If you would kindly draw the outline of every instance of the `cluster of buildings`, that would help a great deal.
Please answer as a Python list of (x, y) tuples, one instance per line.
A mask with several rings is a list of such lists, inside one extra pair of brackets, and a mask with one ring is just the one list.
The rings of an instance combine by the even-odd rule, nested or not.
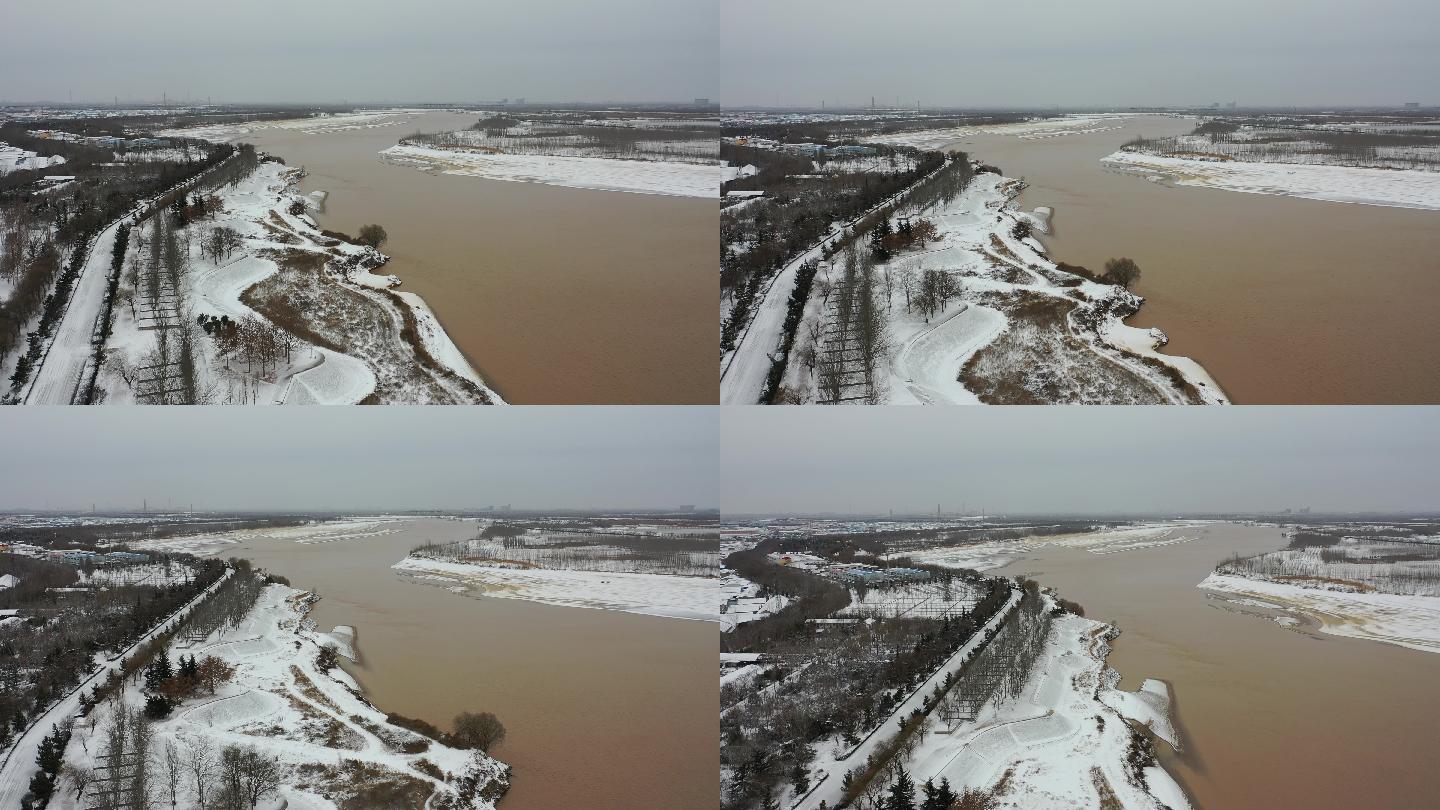
[(104, 565), (145, 563), (149, 561), (149, 555), (143, 553), (123, 551), (100, 552), (72, 549), (50, 549), (23, 543), (8, 544), (0, 543), (0, 553), (8, 553), (76, 565)]
[(112, 136), (83, 136), (59, 130), (32, 130), (29, 134), (42, 139), (57, 140), (110, 149), (136, 149), (168, 147), (172, 143), (167, 139), (146, 137), (132, 138), (124, 138)]

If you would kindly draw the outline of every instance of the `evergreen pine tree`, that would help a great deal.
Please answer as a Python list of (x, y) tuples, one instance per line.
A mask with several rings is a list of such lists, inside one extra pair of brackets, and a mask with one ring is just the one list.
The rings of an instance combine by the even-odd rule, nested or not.
[(909, 775), (901, 765), (897, 770), (895, 781), (889, 789), (889, 796), (885, 806), (887, 810), (916, 810), (914, 802), (915, 787)]

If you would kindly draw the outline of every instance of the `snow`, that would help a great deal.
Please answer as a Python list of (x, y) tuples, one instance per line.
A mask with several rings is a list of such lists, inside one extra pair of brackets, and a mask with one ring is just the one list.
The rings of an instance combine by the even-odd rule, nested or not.
[(1125, 763), (1131, 731), (1114, 705), (1141, 706), (1157, 721), (1162, 710), (1152, 706), (1158, 682), (1148, 680), (1140, 693), (1127, 693), (1114, 689), (1115, 674), (1104, 663), (1109, 650), (1107, 625), (1067, 614), (1054, 619), (1043, 656), (1037, 663), (1022, 695), (1014, 701), (988, 703), (977, 718), (950, 730), (932, 716), (930, 732), (911, 755), (909, 769), (916, 783), (947, 778), (958, 793), (962, 788), (994, 789), (1008, 773), (1008, 782), (996, 799), (995, 808), (1068, 808), (1102, 806), (1096, 784), (1102, 780), (1124, 808), (1189, 808), (1183, 793), (1171, 776), (1159, 767), (1146, 768), (1144, 786), (1129, 777)]
[(718, 165), (674, 162), (580, 157), (532, 155), (451, 150), (405, 145), (397, 145), (381, 151), (382, 159), (428, 171), (506, 181), (538, 183), (575, 188), (718, 199), (722, 172)]
[[(1072, 277), (1057, 268), (1034, 238), (1015, 238), (1016, 223), (1047, 224), (1051, 210), (1042, 206), (1034, 214), (1020, 211), (1014, 201), (1024, 184), (993, 173), (980, 173), (947, 205), (919, 210), (898, 205), (896, 215), (921, 215), (936, 226), (936, 239), (921, 249), (903, 252), (877, 268), (881, 301), (889, 288), (886, 368), (876, 378), (877, 399), (886, 404), (976, 404), (994, 399), (993, 390), (1009, 386), (1038, 401), (1127, 404), (1227, 403), (1228, 399), (1213, 378), (1194, 360), (1158, 352), (1167, 338), (1158, 330), (1140, 330), (1122, 322), (1143, 300), (1123, 288)], [(722, 366), (722, 403), (756, 402), (764, 389), (800, 261), (819, 258), (814, 248), (784, 268), (770, 284), (728, 365)], [(904, 278), (921, 278), (928, 271), (943, 271), (958, 283), (962, 295), (928, 318), (918, 307), (907, 307)], [(840, 284), (839, 255), (821, 268), (791, 352), (797, 352), (818, 321), (827, 332), (822, 289)], [(818, 371), (791, 356), (782, 384), (804, 402), (823, 401)], [(1061, 314), (1050, 319), (1032, 315), (1016, 318), (1013, 313), (1051, 302)], [(1168, 365), (1190, 385), (1186, 390), (1161, 369)], [(977, 359), (966, 384), (959, 377), (972, 358)], [(848, 401), (867, 401), (854, 392)]]
[(6, 574), (0, 577), (0, 589), (7, 589), (19, 584), (20, 580), (21, 579), (12, 574)]
[[(185, 701), (171, 716), (154, 724), (157, 750), (172, 741), (183, 751), (202, 738), (218, 747), (237, 744), (255, 748), (263, 754), (278, 757), (287, 772), (286, 786), (268, 798), (263, 807), (332, 807), (333, 788), (345, 789), (347, 778), (336, 766), (347, 760), (363, 763), (442, 789), (445, 784), (415, 767), (425, 759), (447, 774), (478, 773), (486, 780), (508, 781), (508, 767), (482, 754), (450, 748), (432, 741), (422, 754), (402, 754), (400, 745), (419, 736), (387, 724), (385, 714), (354, 691), (353, 681), (338, 670), (323, 672), (314, 665), (318, 648), (331, 636), (314, 632), (305, 616), (314, 599), (307, 593), (280, 585), (264, 587), (252, 611), (232, 629), (222, 629), (194, 645), (174, 644), (169, 654), (220, 658), (235, 667), (236, 676), (213, 696), (203, 694)], [(103, 747), (102, 736), (112, 707), (106, 703), (77, 724), (66, 752), (66, 764), (92, 766)], [(73, 793), (57, 794), (50, 806), (59, 810), (75, 808)], [(125, 690), (125, 702), (138, 709), (144, 701), (133, 682)], [(195, 793), (189, 780), (182, 780), (181, 806), (194, 806)], [(313, 776), (320, 766), (330, 766), (335, 774), (328, 781)], [(477, 801), (470, 808), (493, 810), (493, 802)], [(297, 771), (303, 764), (311, 774)]]
[(816, 810), (823, 801), (828, 807), (836, 807), (843, 795), (841, 781), (845, 772), (864, 762), (888, 740), (896, 727), (896, 719), (906, 717), (922, 707), (949, 672), (959, 672), (980, 646), (990, 628), (998, 626), (1020, 602), (1019, 590), (1012, 590), (1009, 601), (957, 651), (939, 667), (885, 718), (875, 726), (875, 730), (852, 749), (833, 757), (823, 755), (817, 759), (812, 783), (816, 783), (816, 788), (793, 805), (791, 810)]
[(1200, 186), (1239, 192), (1297, 197), (1324, 201), (1434, 210), (1440, 210), (1440, 172), (1303, 164), (1208, 160), (1163, 156), (1122, 149), (1103, 158), (1103, 162), (1118, 169), (1145, 175), (1154, 182), (1184, 186)]
[(720, 404), (757, 404), (764, 392), (772, 364), (772, 355), (778, 351), (787, 313), (788, 301), (794, 289), (798, 270), (803, 263), (820, 260), (824, 247), (837, 241), (848, 233), (868, 214), (896, 201), (930, 176), (928, 175), (907, 188), (887, 198), (844, 224), (834, 228), (816, 244), (786, 264), (771, 280), (759, 297), (752, 316), (733, 351), (721, 364)]
[(739, 625), (780, 612), (791, 600), (783, 594), (760, 595), (760, 586), (728, 570), (722, 570), (719, 598), (721, 609), (719, 616), (722, 632), (729, 632)]
[(397, 524), (407, 519), (383, 517), (345, 518), (285, 527), (245, 529), (212, 533), (205, 533), (149, 540), (129, 541), (128, 545), (141, 550), (154, 550), (208, 556), (225, 550), (233, 546), (256, 539), (292, 542), (303, 545), (361, 540), (403, 531)]
[(612, 610), (671, 618), (718, 621), (719, 581), (715, 578), (480, 565), (409, 556), (394, 565), (395, 569), (420, 579), (444, 584), (456, 591), (486, 597), (523, 599), (552, 605)]
[[(200, 227), (230, 227), (242, 237), (239, 254), (219, 261), (192, 251), (184, 292), (186, 311), (235, 320), (261, 316), (242, 301), (243, 293), (277, 273), (273, 250), (323, 252), (334, 268), (347, 261), (357, 266), (326, 275), (333, 283), (360, 293), (399, 321), (402, 307), (410, 308), (422, 343), (441, 366), (484, 390), (493, 403), (503, 400), (488, 388), (418, 294), (398, 293), (399, 302), (368, 288), (386, 289), (399, 282), (392, 277), (376, 275), (360, 268), (385, 258), (370, 249), (339, 242), (324, 238), (307, 215), (289, 215), (290, 203), (316, 200), (313, 195), (301, 195), (294, 189), (299, 173), (278, 163), (264, 162), (246, 179), (219, 192), (225, 209)], [(364, 335), (340, 344), (354, 355), (301, 341), (288, 359), (264, 374), (254, 375), (239, 361), (225, 362), (214, 355), (212, 343), (202, 337), (196, 388), (208, 392), (212, 402), (241, 400), (258, 404), (354, 404), (376, 392), (380, 377), (403, 378), (412, 370), (461, 402), (473, 401), (473, 391), (461, 389), (455, 381), (426, 370), (394, 367), (411, 356), (408, 346), (385, 347), (382, 336)], [(154, 332), (140, 329), (128, 307), (117, 304), (108, 351), (135, 362), (154, 346)], [(98, 381), (108, 403), (124, 404), (135, 399), (128, 383), (106, 368)], [(78, 375), (75, 345), (64, 353), (72, 359), (50, 375), (64, 380)], [(422, 396), (411, 386), (388, 395), (390, 401)], [(101, 301), (85, 299), (91, 322)], [(94, 264), (103, 251), (108, 274), (109, 249), (95, 252)], [(64, 386), (51, 385), (59, 397)], [(103, 278), (96, 286), (103, 295)]]
[(748, 164), (744, 166), (738, 167), (731, 166), (727, 164), (722, 164), (720, 178), (722, 184), (738, 178), (751, 176), (757, 173), (758, 169), (756, 166)]
[(0, 142), (0, 176), (19, 170), (43, 169), (66, 163), (66, 159), (62, 156), (55, 156), (43, 157), (32, 151), (22, 149)]
[(396, 109), (392, 110), (358, 110), (350, 113), (322, 114), (301, 118), (278, 120), (265, 120), (207, 125), (159, 132), (158, 137), (186, 137), (221, 142), (236, 141), (261, 130), (279, 130), (295, 132), (307, 135), (331, 133), (341, 131), (397, 126), (409, 123), (415, 115), (426, 111), (417, 109)]
[(1315, 619), (1324, 633), (1392, 644), (1423, 652), (1440, 653), (1440, 597), (1326, 590), (1236, 576), (1212, 573), (1196, 587), (1226, 595), (1261, 600), (1274, 606)]
[(1003, 124), (984, 124), (920, 130), (868, 137), (865, 141), (900, 146), (909, 146), (925, 150), (938, 149), (976, 135), (1004, 135), (1026, 140), (1032, 140), (1108, 131), (1118, 129), (1125, 120), (1134, 116), (1127, 114), (1073, 114), (1057, 117)]
[(83, 570), (79, 572), (82, 584), (106, 587), (121, 584), (163, 586), (186, 583), (192, 579), (193, 571), (189, 566), (178, 563), (167, 565), (163, 563), (151, 563), (147, 564), (99, 567), (88, 571)]
[(1197, 536), (1186, 532), (1200, 523), (1196, 521), (1180, 521), (1171, 523), (1144, 523), (1133, 526), (1074, 534), (1029, 537), (1017, 540), (990, 541), (960, 546), (936, 548), (903, 553), (917, 562), (983, 571), (1004, 567), (1041, 548), (1050, 547), (1080, 550), (1099, 555), (1129, 552), (1193, 541)]
[[(19, 807), (22, 796), (27, 792), (30, 778), (36, 769), (35, 758), (42, 739), (51, 732), (51, 726), (73, 716), (79, 711), (81, 693), (106, 680), (112, 671), (120, 671), (121, 656), (128, 655), (141, 645), (151, 640), (171, 622), (168, 618), (148, 631), (120, 656), (116, 656), (103, 664), (47, 710), (31, 719), (31, 725), (14, 740), (0, 763), (0, 807)], [(216, 589), (232, 574), (228, 569), (224, 576), (203, 593), (177, 611), (172, 617), (182, 616)], [(72, 735), (71, 746), (76, 745), (76, 738)]]

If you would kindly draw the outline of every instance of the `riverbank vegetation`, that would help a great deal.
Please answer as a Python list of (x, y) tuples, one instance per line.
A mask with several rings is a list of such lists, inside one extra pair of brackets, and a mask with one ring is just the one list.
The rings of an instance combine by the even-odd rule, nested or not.
[(1201, 120), (1190, 134), (1150, 140), (1141, 136), (1125, 144), (1127, 150), (1170, 157), (1205, 160), (1308, 164), (1429, 171), (1440, 171), (1440, 122), (1417, 116), (1381, 116), (1369, 117), (1327, 115), (1282, 115), (1213, 117)]
[(712, 164), (717, 156), (717, 121), (698, 117), (693, 113), (639, 113), (633, 114), (563, 111), (484, 112), (479, 120), (468, 129), (441, 133), (415, 133), (400, 139), (401, 146), (418, 146), (449, 150), (489, 152), (507, 154)]
[[(819, 551), (815, 542), (770, 540), (726, 556), (725, 567), (762, 587), (762, 593), (781, 593), (790, 599), (781, 611), (745, 623), (722, 635), (722, 652), (753, 655), (759, 663), (749, 677), (726, 681), (721, 697), (722, 808), (772, 808), (782, 795), (800, 796), (811, 788), (812, 764), (819, 753), (854, 748), (886, 725), (891, 714), (1006, 604), (1011, 590), (1007, 582), (964, 572), (946, 571), (974, 598), (953, 610), (929, 619), (919, 613), (885, 616), (875, 612), (866, 620), (838, 616), (851, 602), (851, 588), (815, 570), (778, 564), (771, 555)], [(827, 559), (838, 560), (842, 544), (834, 544)]]

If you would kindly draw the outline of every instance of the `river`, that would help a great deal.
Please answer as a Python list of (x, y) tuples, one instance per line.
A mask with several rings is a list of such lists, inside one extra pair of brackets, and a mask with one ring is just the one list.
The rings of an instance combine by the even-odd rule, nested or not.
[(1440, 656), (1373, 642), (1287, 629), (1266, 618), (1234, 612), (1196, 587), (1218, 562), (1236, 552), (1249, 554), (1285, 546), (1279, 528), (1215, 524), (1182, 533), (1199, 536), (1191, 542), (1111, 554), (1094, 554), (1084, 550), (1041, 547), (993, 574), (1026, 574), (1084, 606), (1087, 616), (1115, 623), (1122, 629), (1108, 663), (1122, 674), (1122, 688), (1133, 689), (1147, 676), (1168, 681), (1175, 697), (1184, 751), (1179, 757), (1166, 752), (1161, 761), (1204, 810), (1258, 810), (1280, 807), (1331, 808), (1433, 808), (1440, 784), (1435, 762), (1440, 746)]
[(316, 217), (321, 226), (355, 235), (362, 224), (381, 223), (390, 237), (382, 250), (393, 258), (383, 271), (403, 279), (403, 289), (420, 294), (477, 370), (509, 402), (528, 404), (712, 404), (716, 401), (714, 304), (718, 282), (713, 268), (719, 252), (717, 200), (589, 190), (431, 173), (383, 162), (377, 154), (411, 132), (462, 129), (474, 124), (477, 116), (431, 112), (410, 114), (404, 124), (313, 133), (265, 127), (242, 139), (309, 171), (301, 190), (330, 192), (325, 211)]
[(1427, 350), (1440, 344), (1440, 321), (1433, 309), (1440, 296), (1440, 212), (1328, 202), (1192, 187), (1169, 187), (1104, 167), (1100, 160), (1137, 135), (1157, 137), (1189, 132), (1194, 119), (1139, 115), (1115, 130), (1026, 140), (1009, 135), (976, 135), (951, 145), (1030, 183), (1019, 202), (1027, 208), (1053, 206), (1055, 234), (1043, 239), (1055, 259), (1100, 270), (1107, 259), (1125, 255), (1135, 260), (1144, 272), (1135, 290), (1148, 300), (1130, 324), (1163, 329), (1171, 339), (1166, 351), (1199, 360), (1237, 404), (1440, 403), (1440, 354)]
[(361, 665), (345, 664), (377, 707), (447, 727), (460, 711), (493, 711), (505, 725), (508, 737), (492, 753), (513, 767), (512, 790), (501, 803), (502, 810), (547, 810), (579, 806), (599, 810), (661, 810), (715, 806), (718, 748), (717, 690), (713, 673), (719, 631), (716, 623), (665, 619), (609, 611), (556, 607), (514, 599), (471, 598), (402, 577), (389, 567), (421, 542), (463, 539), (474, 534), (474, 524), (447, 520), (420, 520), (389, 525), (398, 533), (313, 544), (249, 537), (224, 553), (249, 558), (256, 566), (287, 577), (295, 587), (318, 591), (322, 598), (311, 615), (322, 630), (345, 624), (356, 628)]

